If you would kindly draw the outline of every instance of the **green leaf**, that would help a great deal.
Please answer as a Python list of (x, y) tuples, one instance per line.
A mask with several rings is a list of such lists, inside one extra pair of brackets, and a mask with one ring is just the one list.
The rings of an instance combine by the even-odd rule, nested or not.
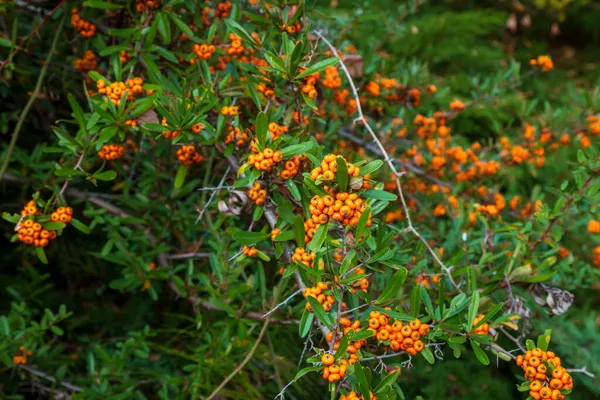
[(448, 339), (448, 342), (458, 344), (464, 344), (466, 341), (466, 336), (453, 336)]
[(272, 67), (284, 74), (286, 73), (285, 64), (283, 60), (275, 54), (269, 51), (266, 51), (264, 55), (266, 60)]
[(476, 357), (483, 365), (489, 365), (490, 363), (489, 357), (476, 341), (470, 339), (470, 343)]
[(299, 190), (298, 189), (296, 184), (290, 179), (289, 178), (286, 182), (287, 185), (290, 192), (294, 198), (295, 199), (299, 201), (301, 200), (301, 195)]
[(371, 207), (367, 206), (364, 211), (361, 215), (357, 224), (356, 231), (356, 240), (360, 242), (361, 240), (362, 242), (362, 237), (364, 232), (371, 213)]
[(299, 215), (296, 215), (295, 219), (294, 220), (294, 232), (296, 240), (297, 246), (297, 247), (301, 247), (303, 248), (305, 244), (305, 234), (304, 222), (303, 218)]
[(394, 274), (385, 287), (385, 288), (375, 303), (377, 305), (382, 304), (396, 297), (401, 289), (404, 283), (407, 276), (407, 270), (405, 267), (401, 267)]
[(411, 295), (411, 299), (410, 306), (411, 315), (414, 319), (418, 317), (420, 313), (421, 299), (421, 285), (415, 285), (413, 288)]
[(179, 29), (189, 37), (195, 42), (200, 42), (200, 40), (196, 37), (194, 33), (189, 27), (189, 26), (176, 16), (176, 14), (172, 12), (168, 12), (167, 14), (179, 28)]
[(344, 276), (347, 271), (349, 271), (352, 265), (357, 254), (355, 250), (351, 250), (351, 251), (347, 253), (342, 262), (340, 268), (339, 274), (340, 276)]
[(35, 250), (35, 252), (40, 261), (44, 264), (48, 264), (48, 261), (45, 253), (43, 248), (41, 247), (36, 247)]
[(537, 347), (541, 349), (543, 351), (547, 351), (549, 344), (551, 340), (552, 331), (552, 329), (545, 330), (544, 334), (538, 336), (537, 343)]
[(95, 0), (88, 0), (83, 3), (83, 5), (91, 8), (106, 9), (110, 10), (113, 9), (118, 9), (122, 8), (122, 6), (117, 4), (110, 3), (105, 1)]
[(49, 230), (57, 230), (64, 229), (66, 226), (66, 224), (62, 222), (49, 222), (43, 224), (44, 229)]
[(386, 191), (372, 189), (374, 190), (367, 190), (361, 193), (362, 197), (374, 199), (378, 200), (393, 201), (397, 200), (397, 195), (394, 194)]
[(0, 37), (0, 46), (11, 48), (12, 46), (12, 42), (6, 38)]
[(174, 183), (175, 190), (181, 188), (185, 180), (186, 175), (189, 168), (183, 165), (180, 165), (177, 171)]
[(86, 234), (88, 234), (92, 231), (91, 230), (88, 226), (84, 224), (80, 221), (74, 218), (73, 217), (70, 223), (73, 227)]
[(347, 348), (349, 344), (349, 342), (353, 337), (354, 331), (350, 329), (347, 334), (343, 336), (337, 349), (334, 356), (336, 360), (345, 354)]
[(434, 311), (432, 302), (428, 292), (426, 288), (422, 288), (421, 293), (421, 298), (425, 306), (425, 308), (427, 312), (430, 316), (434, 316)]
[(519, 392), (527, 392), (530, 390), (530, 386), (531, 382), (529, 381), (527, 381), (519, 385), (517, 385), (517, 388)]
[(303, 338), (307, 336), (311, 328), (314, 318), (314, 314), (305, 309), (304, 310), (300, 321), (299, 328), (299, 334), (301, 338)]
[(526, 349), (528, 350), (532, 350), (536, 348), (536, 345), (534, 341), (530, 339), (527, 339), (525, 343), (526, 343)]
[(468, 323), (467, 327), (468, 331), (472, 331), (474, 329), (473, 326), (475, 318), (476, 318), (479, 307), (480, 301), (480, 296), (478, 291), (475, 291), (472, 296), (468, 312)]
[(267, 139), (268, 123), (266, 114), (264, 112), (260, 112), (256, 119), (255, 131), (257, 139), (259, 144), (264, 147), (266, 144)]
[(333, 329), (334, 322), (331, 316), (326, 312), (321, 304), (315, 297), (309, 296), (307, 299), (316, 317), (326, 326), (330, 329)]
[(474, 329), (480, 326), (484, 323), (488, 321), (496, 315), (502, 308), (504, 304), (503, 302), (502, 302), (495, 305), (487, 311), (485, 315), (474, 327)]
[(96, 180), (105, 181), (111, 181), (115, 179), (117, 175), (116, 171), (105, 171), (95, 174), (94, 177)]
[(371, 174), (378, 170), (384, 163), (383, 161), (379, 160), (375, 160), (360, 168), (360, 176), (363, 176)]
[(348, 171), (346, 162), (342, 156), (338, 156), (336, 161), (337, 167), (336, 177), (340, 191), (344, 192), (347, 190), (348, 180)]
[(231, 236), (242, 245), (252, 245), (271, 237), (269, 232), (249, 232), (241, 230), (231, 230)]
[(357, 341), (370, 338), (370, 337), (374, 336), (375, 332), (372, 330), (365, 328), (360, 330), (353, 335), (353, 341)]
[(292, 145), (284, 148), (281, 151), (283, 157), (289, 157), (304, 153), (310, 150), (314, 146), (314, 142), (310, 141), (308, 141), (301, 144)]
[(324, 224), (321, 224), (317, 229), (313, 238), (307, 247), (311, 250), (308, 251), (312, 251), (315, 252), (319, 251), (325, 240), (327, 236), (328, 227), (328, 223)]
[(51, 331), (58, 336), (63, 336), (64, 334), (64, 330), (59, 327), (55, 325), (52, 325), (50, 328)]
[(340, 59), (337, 57), (333, 57), (321, 61), (314, 64), (295, 77), (295, 79), (299, 80), (318, 72), (325, 70), (328, 66), (332, 66), (338, 63)]
[(357, 382), (361, 395), (366, 395), (367, 397), (370, 391), (369, 385), (367, 380), (365, 372), (361, 364), (357, 362), (357, 363), (354, 364), (356, 383)]
[(11, 329), (10, 331), (10, 326), (8, 320), (6, 316), (2, 315), (1, 317), (0, 315), (0, 330), (4, 336), (8, 337), (10, 335)]
[(95, 358), (93, 354), (93, 353), (89, 352), (87, 359), (88, 371), (92, 376), (95, 372)]
[(382, 379), (379, 384), (378, 384), (374, 390), (374, 392), (376, 395), (381, 393), (382, 392), (388, 387), (392, 385), (397, 380), (398, 376), (398, 371), (393, 371)]
[(323, 369), (323, 366), (313, 366), (309, 367), (306, 367), (299, 371), (296, 375), (294, 379), (294, 382), (301, 378), (303, 376), (310, 372), (319, 371)]
[(429, 347), (426, 346), (421, 353), (423, 356), (430, 364), (434, 364), (435, 363), (435, 359), (433, 354)]

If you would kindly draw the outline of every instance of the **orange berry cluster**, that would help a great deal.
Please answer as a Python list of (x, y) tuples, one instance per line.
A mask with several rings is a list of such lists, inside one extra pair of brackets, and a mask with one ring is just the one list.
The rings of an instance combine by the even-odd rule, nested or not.
[(266, 148), (262, 151), (257, 154), (250, 154), (248, 158), (248, 163), (256, 168), (257, 170), (270, 172), (274, 164), (281, 162), (283, 157), (281, 152), (270, 149), (271, 148)]
[(159, 7), (161, 3), (160, 0), (136, 0), (136, 11), (140, 13), (144, 12), (148, 10), (155, 9)]
[[(334, 343), (333, 348), (334, 350), (338, 350), (341, 342), (342, 337), (352, 330), (355, 332), (359, 331), (361, 327), (360, 321), (356, 320), (353, 322), (347, 318), (343, 317), (339, 320), (340, 324), (340, 327), (343, 327), (336, 336), (336, 343)], [(348, 345), (346, 349), (346, 353), (348, 353), (348, 364), (353, 365), (358, 359), (357, 351), (363, 347), (367, 343), (367, 339), (362, 339), (362, 340), (351, 342)], [(333, 333), (331, 330), (326, 337), (327, 342), (331, 343), (333, 339)]]
[(228, 17), (230, 12), (232, 8), (232, 4), (231, 1), (228, 1), (224, 2), (218, 3), (215, 11), (215, 15), (219, 18), (224, 19)]
[[(337, 155), (333, 154), (326, 155), (321, 163), (321, 165), (313, 169), (310, 174), (310, 179), (315, 180), (321, 178), (326, 181), (333, 181), (335, 178), (335, 174), (337, 171)], [(353, 177), (358, 177), (360, 173), (360, 168), (355, 166), (351, 163), (347, 163), (348, 176)]]
[[(178, 137), (180, 133), (180, 131), (179, 130), (175, 130), (173, 131), (163, 131), (162, 134), (165, 138), (172, 140)], [(161, 121), (161, 125), (166, 126), (168, 126), (167, 120), (164, 116)]]
[(593, 264), (598, 267), (600, 267), (600, 246), (596, 246), (594, 250), (594, 255)]
[(271, 231), (271, 239), (274, 241), (276, 237), (280, 234), (281, 234), (281, 230), (278, 228), (276, 228)]
[(191, 129), (193, 133), (198, 134), (205, 128), (205, 125), (201, 123), (197, 123), (192, 126)]
[(534, 400), (545, 399), (560, 400), (565, 398), (560, 389), (573, 389), (573, 380), (571, 376), (563, 366), (562, 368), (560, 358), (550, 351), (544, 351), (538, 348), (526, 351), (525, 355), (518, 355), (516, 361), (517, 365), (523, 369), (525, 378), (530, 381), (530, 395)]
[[(366, 277), (358, 280), (352, 283), (353, 288), (349, 291), (352, 293), (356, 293), (356, 290), (360, 289), (366, 292), (369, 286), (369, 282), (367, 278)], [(358, 268), (354, 271), (356, 275), (364, 274), (365, 270), (362, 268)]]
[(267, 193), (267, 192), (264, 188), (260, 183), (255, 183), (247, 192), (250, 199), (252, 200), (259, 206), (264, 204)]
[(51, 219), (53, 222), (57, 222), (70, 223), (72, 219), (73, 211), (71, 207), (59, 207), (55, 212), (51, 213)]
[(465, 105), (461, 100), (455, 99), (450, 104), (450, 109), (456, 112), (460, 112), (464, 111), (465, 107)]
[(543, 56), (539, 56), (535, 59), (532, 59), (529, 61), (530, 65), (538, 68), (544, 72), (548, 72), (552, 70), (553, 68), (553, 63), (550, 57), (541, 55)]
[(134, 79), (129, 79), (125, 82), (114, 82), (107, 86), (105, 80), (98, 80), (96, 83), (99, 93), (107, 95), (108, 97), (105, 101), (111, 100), (114, 105), (118, 107), (120, 104), (121, 99), (124, 93), (127, 93), (126, 98), (127, 101), (134, 101), (136, 96), (138, 96), (144, 93), (143, 85), (143, 79), (139, 77), (132, 78)]
[(131, 58), (131, 57), (127, 51), (123, 50), (120, 53), (120, 59), (122, 64), (126, 64)]
[(268, 129), (271, 134), (272, 140), (276, 140), (277, 139), (282, 135), (288, 133), (289, 129), (286, 125), (280, 125), (275, 122), (272, 122), (268, 124)]
[(19, 349), (19, 354), (13, 356), (13, 363), (17, 365), (25, 365), (27, 362), (27, 357), (31, 356), (33, 352), (29, 350), (24, 347), (25, 346), (20, 346)]
[(238, 127), (234, 127), (228, 124), (228, 133), (224, 140), (225, 144), (235, 143), (239, 147), (243, 146), (249, 139), (248, 134), (244, 131), (243, 131)]
[(234, 116), (238, 115), (239, 111), (239, 106), (223, 106), (221, 110), (221, 114), (225, 116)]
[(203, 156), (199, 154), (193, 145), (183, 145), (177, 152), (177, 158), (183, 165), (188, 166), (195, 164), (201, 163)]
[[(302, 92), (306, 94), (310, 99), (316, 98), (318, 94), (315, 87), (316, 82), (320, 79), (320, 73), (315, 73), (308, 76), (303, 79), (303, 84), (301, 88)], [(306, 68), (301, 68), (300, 71), (301, 72)]]
[(89, 22), (82, 19), (77, 8), (73, 8), (71, 12), (72, 14), (71, 21), (72, 26), (84, 37), (89, 38), (95, 35), (96, 29), (95, 25)]
[(229, 46), (227, 50), (227, 54), (235, 58), (239, 57), (243, 54), (245, 49), (244, 50), (243, 44), (241, 39), (238, 35), (231, 33), (229, 35), (229, 40), (231, 41), (231, 45)]
[(35, 200), (30, 200), (24, 207), (21, 213), (22, 216), (35, 215), (41, 215), (38, 208), (35, 204)]
[(284, 30), (289, 34), (294, 34), (301, 31), (302, 27), (302, 25), (297, 21), (293, 24), (288, 25), (284, 24), (282, 25), (281, 30), (284, 31)]
[(86, 72), (91, 70), (95, 70), (97, 67), (97, 60), (95, 55), (91, 50), (86, 50), (82, 58), (78, 58), (75, 60), (74, 67), (77, 71)]
[(98, 153), (98, 157), (105, 160), (112, 161), (123, 157), (125, 151), (125, 147), (121, 145), (113, 144), (108, 145), (103, 145)]
[[(428, 278), (428, 275), (418, 275), (415, 279), (415, 283), (421, 285), (426, 288), (430, 288), (430, 282)], [(432, 277), (431, 275), (431, 282), (435, 283), (437, 284), (441, 278), (437, 275), (433, 275)]]
[[(471, 332), (475, 334), (488, 335), (489, 333), (489, 323), (485, 322)], [(479, 314), (475, 319), (473, 324), (473, 328), (474, 327), (486, 316), (483, 314)]]
[(263, 77), (262, 81), (261, 81), (257, 87), (257, 90), (262, 93), (265, 97), (270, 98), (275, 96), (275, 94), (274, 90), (270, 85), (269, 87), (270, 80), (266, 78)]
[(42, 225), (30, 219), (28, 219), (21, 224), (19, 229), (17, 232), (18, 240), (24, 243), (29, 245), (33, 245), (37, 247), (46, 247), (49, 243), (49, 242), (57, 237), (56, 231), (50, 231), (42, 228)]
[(315, 253), (313, 252), (306, 252), (305, 248), (301, 247), (297, 247), (294, 252), (292, 256), (292, 261), (296, 261), (305, 264), (307, 267), (312, 268), (315, 257)]
[(281, 171), (280, 176), (283, 179), (288, 179), (298, 174), (301, 163), (306, 158), (305, 154), (300, 156), (295, 156), (290, 160), (286, 161), (284, 164), (284, 170)]
[(207, 60), (211, 58), (214, 54), (217, 48), (213, 45), (209, 45), (203, 44), (201, 45), (197, 44), (193, 44), (192, 49), (196, 56), (189, 60), (190, 64), (194, 64), (198, 59)]
[(404, 215), (401, 209), (398, 209), (394, 211), (388, 211), (386, 214), (385, 219), (387, 224), (390, 224), (395, 222), (396, 221), (400, 221), (404, 219)]
[(341, 78), (339, 75), (339, 69), (333, 66), (329, 66), (324, 70), (325, 78), (322, 82), (324, 86), (330, 89), (338, 89), (341, 85)]
[[(328, 285), (322, 282), (318, 282), (316, 287), (306, 288), (303, 294), (305, 298), (312, 297), (316, 298), (322, 305), (325, 311), (330, 311), (335, 301), (333, 296), (322, 293), (328, 289)], [(305, 307), (307, 311), (312, 312), (312, 308), (308, 300)]]
[(346, 375), (349, 364), (347, 360), (343, 359), (338, 360), (338, 364), (335, 364), (335, 358), (333, 354), (327, 353), (322, 356), (321, 360), (324, 366), (325, 366), (322, 372), (322, 378), (332, 383), (336, 382)]
[(378, 341), (383, 342), (389, 341), (390, 350), (397, 351), (403, 350), (413, 356), (425, 349), (425, 344), (420, 339), (430, 331), (429, 325), (420, 323), (422, 322), (418, 319), (413, 320), (404, 325), (399, 319), (390, 325), (391, 320), (388, 316), (377, 311), (372, 311), (369, 315), (369, 330), (373, 331)]
[[(360, 398), (357, 393), (353, 391), (346, 395), (342, 395), (340, 398), (340, 400), (365, 400), (364, 396), (360, 396)], [(375, 395), (371, 392), (369, 394), (369, 400), (375, 400), (377, 399)]]
[(249, 247), (244, 245), (242, 248), (242, 254), (247, 256), (250, 257), (256, 257), (258, 252), (256, 248), (253, 247)]
[(370, 95), (374, 97), (378, 97), (380, 94), (380, 85), (377, 83), (373, 81), (369, 81), (365, 88)]
[[(335, 195), (335, 199), (330, 195), (322, 196), (316, 195), (311, 199), (309, 209), (311, 215), (311, 219), (317, 224), (324, 224), (328, 222), (330, 218), (345, 225), (356, 226), (363, 212), (368, 205), (360, 199), (356, 193), (349, 194), (346, 192), (340, 192)], [(372, 217), (370, 214), (366, 225), (371, 227), (371, 221)]]

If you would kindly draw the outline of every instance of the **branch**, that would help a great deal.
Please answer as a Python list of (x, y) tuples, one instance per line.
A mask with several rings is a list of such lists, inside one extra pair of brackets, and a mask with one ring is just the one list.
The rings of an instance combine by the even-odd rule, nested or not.
[(43, 378), (53, 383), (56, 383), (74, 392), (83, 392), (82, 388), (66, 381), (58, 381), (53, 377), (47, 374), (32, 367), (25, 365), (19, 365), (18, 368), (26, 371), (33, 375)]

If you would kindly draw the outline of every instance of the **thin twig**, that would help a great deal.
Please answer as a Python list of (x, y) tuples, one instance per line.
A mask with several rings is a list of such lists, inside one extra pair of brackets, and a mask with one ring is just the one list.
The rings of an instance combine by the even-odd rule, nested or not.
[(83, 392), (82, 388), (66, 381), (58, 381), (53, 377), (47, 374), (32, 367), (25, 365), (20, 365), (19, 368), (28, 372), (34, 375), (45, 379), (51, 382), (60, 384), (62, 386), (74, 392)]
[[(216, 190), (211, 193), (211, 195), (208, 200), (204, 206), (200, 211), (195, 223), (196, 224), (201, 220), (204, 214), (204, 213), (212, 201), (218, 191), (219, 190)], [(219, 184), (218, 183), (218, 187), (221, 187), (225, 181), (228, 175), (231, 168), (232, 167), (228, 167), (221, 180)]]
[(298, 290), (293, 293), (287, 298), (282, 302), (278, 304), (273, 308), (262, 316), (262, 318), (264, 318), (268, 316), (275, 311), (284, 305), (290, 300), (298, 294), (299, 294), (303, 292), (300, 290)]

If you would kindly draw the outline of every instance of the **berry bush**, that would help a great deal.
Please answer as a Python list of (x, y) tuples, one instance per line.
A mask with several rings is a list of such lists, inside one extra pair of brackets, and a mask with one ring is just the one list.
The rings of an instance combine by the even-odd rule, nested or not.
[[(0, 3), (0, 175), (2, 247), (0, 277), (0, 393), (7, 398), (138, 399), (455, 399), (487, 397), (497, 399), (589, 399), (600, 395), (600, 340), (597, 291), (600, 281), (600, 98), (597, 48), (600, 7), (592, 2), (483, 2), (371, 1), (256, 0), (224, 1), (139, 0), (31, 1), (10, 0)], [(592, 42), (581, 43), (576, 35), (583, 34)]]

